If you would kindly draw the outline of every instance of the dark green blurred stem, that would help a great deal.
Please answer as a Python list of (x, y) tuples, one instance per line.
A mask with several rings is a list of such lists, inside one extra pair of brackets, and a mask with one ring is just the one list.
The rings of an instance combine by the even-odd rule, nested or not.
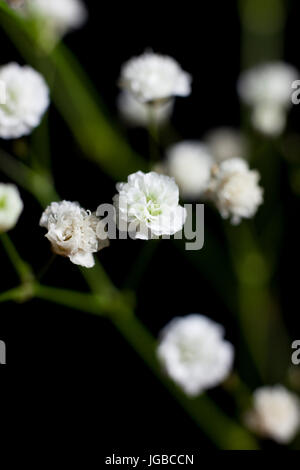
[(241, 50), (241, 61), (242, 69), (250, 67), (260, 62), (272, 60), (277, 60), (282, 56), (283, 50), (283, 36), (287, 10), (287, 0), (239, 0), (239, 9), (242, 27)]
[(0, 167), (1, 171), (34, 196), (44, 208), (45, 207), (52, 202), (59, 200), (58, 196), (53, 186), (52, 179), (48, 176), (38, 173), (27, 166), (23, 163), (2, 150), (0, 150)]
[(23, 261), (16, 249), (10, 238), (5, 232), (0, 235), (0, 239), (3, 245), (5, 251), (16, 271), (19, 276), (20, 280), (23, 284), (27, 283), (32, 282), (33, 278), (33, 274), (30, 265)]
[(153, 166), (160, 161), (159, 137), (159, 126), (155, 114), (155, 110), (154, 106), (160, 106), (154, 104), (152, 105), (148, 105), (148, 125), (149, 145), (149, 149), (150, 165), (153, 170)]

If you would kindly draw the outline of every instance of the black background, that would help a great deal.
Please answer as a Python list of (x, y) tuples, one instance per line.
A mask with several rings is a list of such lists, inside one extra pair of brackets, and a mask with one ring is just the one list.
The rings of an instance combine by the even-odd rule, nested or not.
[[(34, 300), (25, 305), (0, 304), (0, 336), (7, 344), (7, 364), (1, 384), (12, 379), (13, 411), (19, 419), (16, 434), (26, 435), (30, 424), (38, 431), (53, 424), (53, 441), (64, 444), (68, 436), (73, 439), (72, 449), (80, 450), (83, 443), (88, 452), (104, 455), (112, 449), (187, 449), (191, 448), (208, 449), (211, 445), (108, 321), (66, 309)], [(110, 113), (117, 118), (115, 102), (120, 64), (150, 47), (155, 51), (171, 55), (194, 77), (191, 97), (177, 100), (174, 115), (174, 125), (185, 138), (199, 139), (210, 128), (226, 125), (238, 127), (240, 112), (235, 86), (240, 67), (240, 27), (236, 2), (186, 2), (182, 4), (159, 2), (120, 5), (89, 1), (90, 20), (83, 30), (70, 34), (66, 40), (93, 81)], [(195, 312), (203, 313), (225, 325), (228, 339), (235, 343), (238, 333), (236, 325), (216, 292), (188, 256), (173, 246), (173, 241), (164, 241), (157, 249), (137, 287), (138, 305), (137, 313), (154, 335), (174, 316)], [(50, 109), (51, 146), (57, 190), (63, 199), (80, 201), (83, 206), (94, 210), (98, 204), (109, 201), (115, 193), (114, 183), (94, 164), (84, 160), (71, 135), (55, 109)], [(298, 234), (297, 229), (298, 199), (289, 189), (288, 178), (282, 170), (282, 193), (286, 207), (280, 258), (276, 278), (286, 323), (296, 339), (298, 308)], [(38, 272), (51, 256), (47, 241), (38, 225), (41, 209), (32, 198), (22, 190), (25, 209), (18, 226), (11, 234), (21, 254)], [(143, 248), (143, 241), (112, 241), (111, 247), (100, 253), (101, 260), (117, 286), (122, 287), (130, 275), (133, 263)], [(45, 283), (69, 288), (83, 289), (81, 276), (67, 260), (58, 258), (44, 279)], [(300, 68), (297, 16), (299, 9), (295, 0), (291, 4), (286, 33), (285, 59)], [(1, 292), (17, 284), (9, 262), (1, 251)], [(1, 31), (1, 63), (23, 60)], [(146, 153), (147, 138), (143, 131), (130, 131), (130, 138), (137, 150)], [(206, 223), (218, 234), (221, 220), (212, 209), (206, 208)], [(292, 114), (291, 125), (299, 132), (299, 112), (296, 108)], [(230, 414), (233, 405), (230, 401), (222, 404)], [(12, 152), (14, 143), (0, 143), (5, 148)], [(249, 384), (255, 386), (256, 380), (249, 371)], [(232, 279), (228, 261), (227, 276)], [(222, 236), (218, 235), (221, 248), (223, 244)], [(218, 397), (218, 391), (213, 391), (211, 396)]]

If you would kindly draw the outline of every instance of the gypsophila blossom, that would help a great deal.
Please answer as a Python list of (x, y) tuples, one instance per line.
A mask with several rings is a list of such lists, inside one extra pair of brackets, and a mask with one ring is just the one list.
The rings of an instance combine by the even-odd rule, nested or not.
[(23, 209), (23, 203), (20, 196), (18, 189), (15, 185), (11, 184), (0, 183), (0, 233), (5, 232), (13, 228), (16, 224), (18, 220)]
[(140, 56), (134, 57), (123, 65), (121, 71), (120, 86), (135, 96), (137, 100), (143, 103), (152, 102), (156, 102), (169, 99), (174, 96), (188, 96), (191, 91), (191, 77), (187, 72), (183, 71), (178, 63), (173, 58), (151, 52), (146, 52)]
[(232, 344), (224, 340), (224, 331), (223, 327), (204, 316), (199, 314), (192, 314), (185, 317), (177, 318), (173, 319), (162, 331), (157, 351), (158, 357), (167, 374), (182, 388), (187, 395), (194, 396), (199, 394), (205, 390), (216, 386), (223, 382), (229, 374), (232, 367), (234, 356), (234, 350)]
[(231, 218), (232, 224), (238, 224), (242, 218), (250, 218), (254, 216), (259, 206), (263, 201), (263, 190), (258, 184), (260, 176), (257, 171), (249, 169), (248, 164), (245, 160), (238, 158), (232, 158), (221, 163), (213, 168), (213, 176), (210, 183), (211, 196), (215, 203), (223, 218)]
[(212, 130), (205, 136), (204, 141), (208, 147), (209, 151), (213, 157), (216, 162), (219, 163), (223, 161), (231, 158), (240, 157), (246, 158), (247, 154), (247, 148), (245, 139), (241, 132), (235, 129), (227, 127), (220, 127)]
[(286, 115), (287, 111), (291, 105), (292, 83), (298, 78), (299, 74), (295, 68), (283, 62), (273, 62), (259, 65), (242, 73), (238, 82), (238, 91), (242, 101), (252, 108), (252, 122), (255, 128), (261, 132), (266, 134), (275, 136), (281, 133), (285, 127)]
[(24, 0), (23, 2), (18, 4), (17, 7), (20, 12), (28, 18), (37, 20), (40, 24), (40, 32), (44, 40), (54, 41), (68, 32), (69, 31), (81, 27), (87, 18), (87, 10), (82, 0)]
[(0, 104), (0, 137), (6, 139), (17, 138), (29, 134), (33, 129), (39, 125), (44, 114), (49, 104), (49, 89), (43, 77), (36, 71), (29, 66), (21, 66), (15, 63), (11, 63), (0, 68), (0, 81), (5, 85), (5, 98), (4, 103)]
[(174, 106), (174, 100), (171, 99), (158, 105), (150, 105), (139, 101), (129, 92), (124, 91), (119, 94), (117, 101), (117, 104), (120, 115), (127, 125), (136, 126), (148, 127), (152, 121), (159, 125), (161, 125), (168, 121), (172, 113)]
[(253, 408), (246, 414), (246, 425), (261, 436), (270, 438), (281, 444), (287, 444), (294, 438), (300, 427), (300, 409), (299, 400), (297, 396), (289, 391), (281, 385), (269, 386), (262, 387), (256, 390), (253, 397)]
[(286, 111), (276, 105), (266, 103), (262, 103), (254, 108), (252, 114), (252, 123), (254, 127), (264, 134), (270, 136), (277, 136), (281, 134), (284, 129), (286, 125)]
[(84, 210), (77, 202), (62, 201), (58, 203), (54, 202), (49, 205), (42, 215), (39, 225), (47, 229), (46, 237), (51, 243), (53, 252), (59, 255), (69, 258), (72, 263), (89, 268), (95, 265), (93, 254), (108, 246), (108, 239), (100, 239), (98, 236), (98, 224), (101, 223), (99, 218), (89, 211)]
[(213, 164), (213, 160), (206, 146), (199, 142), (193, 141), (184, 141), (170, 147), (167, 151), (167, 161), (166, 163), (168, 174), (173, 177), (178, 185), (183, 196), (192, 199), (196, 199), (202, 195), (207, 190), (210, 180), (211, 168)]
[(131, 233), (133, 238), (146, 239), (159, 237), (165, 235), (172, 235), (181, 230), (185, 222), (186, 216), (186, 209), (179, 205), (179, 189), (173, 178), (153, 172), (145, 173), (140, 171), (128, 176), (128, 183), (117, 183), (118, 194), (113, 199), (117, 214), (118, 225), (120, 230), (124, 229)]

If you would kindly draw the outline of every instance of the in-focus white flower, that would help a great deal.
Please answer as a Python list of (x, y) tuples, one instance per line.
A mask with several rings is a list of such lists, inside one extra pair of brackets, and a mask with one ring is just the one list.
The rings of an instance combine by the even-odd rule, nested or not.
[(15, 63), (11, 63), (0, 68), (0, 82), (4, 83), (5, 91), (5, 98), (4, 103), (0, 104), (0, 137), (6, 139), (17, 138), (29, 134), (33, 129), (39, 125), (44, 114), (49, 104), (49, 89), (43, 77), (36, 71), (29, 66), (21, 66)]
[(20, 196), (18, 189), (15, 185), (11, 184), (0, 183), (0, 233), (5, 232), (13, 228), (16, 224), (23, 209), (23, 203)]
[(183, 207), (179, 205), (179, 189), (173, 178), (153, 172), (145, 173), (140, 171), (128, 176), (128, 183), (117, 183), (118, 194), (114, 197), (114, 204), (117, 211), (117, 219), (120, 230), (125, 229), (131, 234), (133, 238), (142, 239), (156, 238), (165, 235), (172, 235), (181, 230), (186, 220), (186, 211)]
[(151, 52), (146, 52), (140, 56), (131, 59), (123, 65), (121, 71), (120, 86), (134, 95), (136, 99), (143, 103), (160, 101), (169, 99), (174, 96), (188, 96), (191, 91), (191, 76), (182, 70), (180, 66), (173, 58)]
[(93, 254), (108, 246), (108, 239), (99, 239), (97, 233), (101, 232), (97, 229), (100, 219), (90, 212), (80, 207), (78, 203), (66, 201), (58, 202), (54, 202), (45, 209), (40, 221), (40, 225), (48, 230), (46, 237), (51, 243), (53, 252), (59, 255), (69, 258), (72, 263), (90, 268), (94, 266), (94, 261)]
[(129, 125), (147, 127), (151, 123), (152, 119), (156, 124), (161, 125), (168, 121), (172, 113), (174, 106), (174, 100), (172, 99), (165, 102), (159, 103), (159, 105), (143, 103), (137, 100), (132, 94), (125, 91), (122, 91), (119, 95), (117, 101), (118, 110), (123, 120)]
[(207, 190), (210, 180), (211, 168), (213, 164), (213, 160), (206, 146), (199, 142), (193, 141), (184, 141), (170, 147), (167, 151), (167, 160), (166, 164), (169, 175), (175, 178), (176, 183), (178, 184), (183, 196), (188, 198), (197, 199)]
[(185, 317), (173, 319), (163, 330), (157, 351), (159, 359), (167, 373), (188, 395), (193, 396), (197, 395), (205, 390), (216, 386), (226, 379), (229, 374), (232, 367), (234, 356), (234, 350), (231, 344), (223, 339), (224, 333), (223, 327), (204, 316), (197, 314), (192, 314)]
[(221, 162), (228, 159), (233, 158), (239, 157), (246, 158), (247, 154), (247, 148), (244, 136), (238, 130), (228, 127), (220, 127), (222, 128), (217, 128), (209, 132), (206, 136), (204, 140), (211, 154), (217, 163)]
[(238, 92), (243, 102), (253, 108), (252, 121), (254, 126), (263, 133), (275, 136), (281, 133), (284, 128), (286, 115), (287, 111), (291, 105), (292, 83), (299, 78), (299, 73), (294, 67), (282, 62), (275, 62), (271, 63), (266, 63), (255, 67), (242, 73), (238, 82)]
[(263, 201), (263, 190), (258, 184), (260, 176), (258, 172), (254, 170), (250, 170), (246, 161), (239, 158), (234, 158), (222, 162), (213, 169), (213, 176), (210, 185), (210, 189), (212, 197), (223, 218), (227, 218), (231, 217), (232, 224), (238, 224), (242, 218), (250, 218), (254, 216), (259, 206)]
[(30, 18), (34, 18), (40, 22), (41, 28), (47, 35), (52, 36), (52, 39), (61, 37), (71, 30), (81, 27), (87, 18), (87, 10), (82, 0), (24, 0), (20, 8), (25, 15)]
[(262, 436), (270, 438), (282, 444), (286, 444), (294, 438), (300, 427), (300, 409), (299, 400), (297, 396), (289, 391), (281, 385), (277, 385), (272, 387), (265, 386), (255, 390), (253, 408), (246, 414), (246, 422), (248, 427)]

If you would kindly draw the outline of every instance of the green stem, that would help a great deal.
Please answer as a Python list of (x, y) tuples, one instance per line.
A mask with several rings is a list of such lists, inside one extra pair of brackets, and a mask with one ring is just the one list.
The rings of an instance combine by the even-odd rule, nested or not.
[(23, 261), (16, 249), (10, 238), (6, 233), (2, 233), (0, 236), (1, 241), (7, 254), (11, 261), (22, 283), (31, 282), (33, 278), (33, 274), (31, 268), (27, 263)]

